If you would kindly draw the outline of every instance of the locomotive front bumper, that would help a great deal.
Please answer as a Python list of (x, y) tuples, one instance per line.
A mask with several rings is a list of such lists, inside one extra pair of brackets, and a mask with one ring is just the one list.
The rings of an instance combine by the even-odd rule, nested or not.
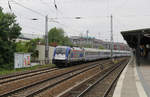
[(67, 63), (67, 60), (59, 60), (53, 59), (52, 62), (54, 64), (62, 64), (62, 65)]

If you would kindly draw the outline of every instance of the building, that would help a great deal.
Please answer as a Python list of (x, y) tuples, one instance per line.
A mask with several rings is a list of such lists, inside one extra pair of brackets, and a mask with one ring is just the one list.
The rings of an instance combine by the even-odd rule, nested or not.
[(23, 42), (27, 42), (33, 39), (38, 38), (42, 38), (43, 36), (42, 35), (30, 34), (25, 33), (21, 33), (20, 35), (16, 40), (16, 42), (22, 41)]

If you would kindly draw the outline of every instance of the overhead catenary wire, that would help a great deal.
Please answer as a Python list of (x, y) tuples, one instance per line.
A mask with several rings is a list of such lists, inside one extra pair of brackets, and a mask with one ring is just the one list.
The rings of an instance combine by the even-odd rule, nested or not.
[[(14, 0), (9, 1), (9, 4), (10, 2), (13, 2), (14, 4), (17, 4), (19, 6), (24, 8), (32, 12), (37, 14), (41, 16), (46, 16), (40, 12), (39, 12), (31, 8), (24, 6), (23, 4), (19, 3), (18, 1)], [(51, 7), (48, 5), (48, 3), (46, 3), (43, 0), (40, 0), (42, 4), (46, 5), (48, 7), (49, 6), (49, 8), (52, 12), (55, 12), (54, 10), (51, 9)], [(62, 14), (57, 8), (56, 12), (60, 12)], [(54, 4), (54, 3), (53, 3)], [(56, 4), (56, 3), (55, 4)], [(52, 7), (53, 8), (53, 7)], [(54, 8), (55, 8), (55, 7)]]
[[(51, 8), (50, 5), (51, 2), (44, 2), (44, 0), (40, 0), (40, 2), (48, 7), (49, 7), (49, 9), (53, 12), (57, 12), (61, 14), (62, 16), (62, 12), (58, 9), (58, 5), (57, 5), (55, 0), (52, 2), (52, 6)], [(54, 10), (50, 9), (52, 8), (56, 9)], [(50, 0), (46, 0), (48, 1)]]
[(42, 32), (42, 29), (37, 28), (39, 27), (34, 27), (30, 25), (29, 25), (21, 24), (23, 25), (19, 25), (21, 26), (35, 30), (38, 32), (44, 33), (44, 29)]
[[(61, 23), (57, 21), (54, 21), (54, 23), (58, 24), (67, 28), (68, 30), (68, 28), (74, 31), (80, 32), (84, 32), (85, 31), (80, 31), (74, 28), (68, 26), (68, 25)], [(51, 22), (53, 21), (48, 21)]]
[[(27, 9), (35, 13), (39, 14), (43, 16), (46, 16), (44, 15), (43, 14), (32, 9), (27, 7), (22, 4), (21, 4), (14, 0), (11, 0), (11, 3), (13, 1), (14, 2), (18, 5)], [(127, 15), (129, 16), (123, 16), (126, 17), (133, 17), (137, 15), (129, 15), (131, 16)], [(64, 18), (66, 17), (62, 18), (63, 19), (69, 19), (69, 17), (67, 18), (68, 17)], [(54, 5), (57, 5), (55, 0), (54, 1)], [(127, 1), (125, 0), (124, 1), (122, 4), (121, 2), (121, 5), (124, 4), (125, 1)], [(150, 15), (143, 15), (146, 16), (150, 16)], [(108, 2), (108, 6), (109, 8), (109, 4)], [(43, 0), (39, 0), (41, 1)], [(108, 1), (109, 3), (109, 0)], [(10, 9), (11, 9), (11, 8), (10, 7)], [(61, 18), (60, 17), (60, 19), (61, 19)], [(71, 19), (71, 18), (70, 17), (70, 19)], [(73, 19), (73, 18), (72, 17), (72, 19)]]
[(56, 0), (53, 0), (52, 3), (53, 3), (53, 7), (51, 8), (54, 8), (56, 11), (57, 12), (61, 14), (62, 15), (63, 14), (60, 10), (59, 8), (58, 10), (58, 5), (56, 4)]
[[(72, 20), (76, 20), (89, 19), (98, 19), (108, 18), (110, 16), (89, 16), (83, 17), (85, 16), (81, 17), (83, 16), (79, 17), (81, 16), (76, 16), (74, 17), (53, 17), (55, 18), (51, 17), (51, 19), (49, 16), (49, 19), (59, 20), (60, 19), (66, 19), (70, 20), (68, 19)], [(104, 18), (102, 18), (102, 17), (103, 17)]]
[(41, 16), (45, 16), (45, 15), (37, 11), (27, 7), (22, 4), (21, 4), (14, 0), (11, 0), (11, 2), (13, 2), (18, 5), (28, 10)]
[(26, 14), (21, 15), (19, 12), (15, 11), (16, 10), (12, 8), (12, 4), (10, 3), (12, 0), (11, 1), (7, 0), (8, 2), (8, 7), (10, 10), (12, 14), (13, 12), (13, 14), (15, 13), (20, 16), (17, 16), (17, 18), (20, 17), (24, 17), (23, 19), (30, 20), (32, 18), (25, 17), (25, 15)]
[[(44, 16), (44, 15), (34, 10), (23, 5), (14, 0), (11, 0), (11, 2), (13, 2), (18, 5), (26, 9), (39, 15)], [(34, 28), (32, 27), (31, 27), (27, 26), (29, 27), (25, 26), (23, 27), (32, 28), (30, 30)], [(9, 7), (10, 8), (11, 8), (10, 4), (8, 1)], [(28, 20), (30, 18), (23, 18)], [(51, 21), (57, 23), (59, 22), (53, 21)], [(38, 31), (40, 30), (37, 30), (37, 27), (36, 30)], [(41, 32), (43, 32), (42, 30)], [(13, 9), (11, 9), (11, 10), (12, 10)], [(34, 29), (35, 31), (35, 28)]]
[[(110, 4), (113, 4), (109, 1), (111, 0), (107, 0), (107, 5), (108, 15), (117, 13), (119, 11), (124, 7), (125, 7), (126, 3), (130, 0), (122, 0), (122, 1), (114, 10), (114, 12), (113, 9), (112, 9)], [(141, 14), (143, 15), (139, 14), (141, 15), (123, 15), (120, 17), (130, 17), (128, 18), (132, 17), (130, 18), (134, 17), (132, 18), (145, 16), (150, 16), (150, 14)], [(113, 12), (111, 12), (110, 11), (111, 8)]]
[[(78, 17), (58, 17), (60, 18), (56, 17), (58, 18), (52, 18), (55, 19), (78, 19), (76, 18), (85, 19), (91, 19), (89, 18), (93, 19), (91, 18), (96, 19), (101, 19), (103, 17), (109, 17), (107, 16), (100, 16), (86, 17), (80, 17), (76, 16)], [(42, 16), (46, 16), (41, 13), (32, 9), (27, 7), (22, 4), (21, 4), (14, 0), (11, 0), (11, 2), (14, 1), (12, 2), (16, 2), (14, 3), (22, 7), (35, 13)], [(137, 15), (128, 15), (126, 16), (122, 16), (125, 17), (133, 17)], [(56, 4), (56, 1), (54, 0), (54, 4)], [(142, 15), (145, 16), (150, 16), (150, 15)], [(10, 1), (9, 4), (10, 6)], [(41, 1), (43, 0), (39, 0)], [(11, 6), (9, 7), (11, 8)], [(11, 9), (11, 10), (12, 10), (13, 9)]]
[[(53, 12), (54, 14), (55, 11), (51, 9), (51, 7), (47, 5), (49, 4), (43, 1), (44, 0), (39, 0), (40, 4), (43, 4), (47, 6), (48, 8), (49, 9), (51, 10), (49, 11), (46, 10), (47, 11), (45, 12), (45, 10), (40, 9), (42, 11), (39, 13), (41, 14), (44, 16), (45, 16), (45, 14), (43, 14), (41, 12), (45, 13), (47, 14), (46, 15), (49, 14), (47, 13)], [(21, 5), (21, 2), (16, 0), (14, 0), (20, 3)], [(31, 0), (34, 1), (36, 0)], [(43, 8), (46, 9), (47, 9), (47, 8)], [(31, 7), (30, 9), (32, 9)], [(34, 11), (36, 11), (35, 9)], [(23, 5), (23, 4), (22, 3), (22, 5)], [(26, 5), (26, 7), (27, 7), (27, 6)], [(29, 7), (28, 6), (28, 8), (29, 8)], [(39, 11), (38, 10), (38, 12), (39, 12)]]
[(115, 15), (114, 18), (116, 20), (125, 28), (128, 26), (123, 23), (122, 22), (119, 18), (119, 16), (116, 17)]
[[(58, 18), (59, 19), (75, 19), (79, 17), (64, 17), (62, 18)], [(84, 17), (79, 18), (82, 19), (86, 19), (87, 17), (82, 18)], [(100, 18), (98, 17), (93, 17), (96, 18)], [(88, 16), (88, 18), (89, 18), (89, 17)], [(53, 20), (53, 22), (54, 22), (54, 21)], [(57, 19), (57, 18), (56, 18), (56, 19)]]
[(55, 12), (55, 11), (51, 9), (50, 5), (47, 4), (49, 3), (47, 3), (42, 0), (40, 0), (41, 3), (45, 5), (53, 12)]
[[(68, 27), (71, 25), (66, 25), (62, 23), (58, 22), (54, 22), (68, 28), (73, 30), (74, 31), (80, 32), (84, 33), (86, 31), (77, 31), (77, 28)], [(78, 20), (83, 19), (95, 18), (102, 19), (99, 17), (106, 17), (107, 18), (109, 16), (98, 16), (94, 17), (82, 17)], [(72, 19), (76, 20), (76, 17), (66, 17), (64, 18), (62, 19)], [(53, 20), (54, 19), (55, 20), (59, 20), (61, 18), (49, 18)], [(106, 34), (105, 33), (105, 35), (106, 35)]]
[(124, 8), (128, 0), (122, 0), (121, 4), (116, 8), (115, 7), (114, 12), (119, 11), (123, 6)]
[[(61, 18), (55, 18), (58, 19), (75, 19), (77, 17), (61, 17), (63, 18), (59, 17)], [(84, 17), (80, 19), (91, 19), (89, 18), (99, 19), (99, 17)], [(129, 17), (130, 17), (130, 16), (126, 16)], [(11, 0), (13, 1), (15, 0)], [(132, 17), (133, 16), (131, 16), (131, 17)]]
[[(39, 29), (37, 27), (35, 28), (35, 27), (31, 27), (31, 26), (27, 25), (24, 24), (22, 25), (21, 23), (20, 26), (24, 28), (28, 28), (28, 30), (32, 31), (32, 32), (40, 32), (41, 33), (45, 32), (40, 29)], [(31, 21), (32, 19), (31, 18), (24, 17), (24, 15), (20, 16), (20, 18), (23, 17), (23, 19), (25, 19)], [(13, 12), (14, 13), (15, 10), (12, 11), (12, 8), (8, 0), (8, 6), (10, 8), (11, 12)], [(16, 13), (16, 12), (15, 12)], [(19, 18), (18, 19), (19, 19)], [(21, 22), (21, 21), (20, 21)]]
[[(36, 29), (35, 29), (25, 26), (25, 28), (29, 28), (28, 29), (24, 31), (23, 29), (21, 33), (25, 33), (32, 34), (34, 33), (36, 35), (43, 35), (45, 34), (40, 32), (42, 31), (40, 31)], [(28, 33), (29, 32), (31, 33)]]

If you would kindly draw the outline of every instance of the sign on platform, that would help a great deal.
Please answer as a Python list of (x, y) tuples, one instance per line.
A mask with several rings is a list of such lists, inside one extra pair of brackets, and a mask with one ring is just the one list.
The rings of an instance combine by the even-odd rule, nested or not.
[(31, 53), (15, 53), (14, 56), (14, 61), (15, 59), (14, 64), (14, 68), (18, 68), (29, 67), (31, 66), (31, 61), (30, 63), (31, 59), (30, 56), (31, 58)]

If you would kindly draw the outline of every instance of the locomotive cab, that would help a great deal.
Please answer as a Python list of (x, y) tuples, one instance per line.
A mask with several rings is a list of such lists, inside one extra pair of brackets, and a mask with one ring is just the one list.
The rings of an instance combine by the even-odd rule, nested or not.
[(66, 49), (64, 48), (56, 48), (55, 56), (54, 59), (63, 60), (67, 59), (66, 58)]
[(53, 63), (56, 64), (60, 64), (63, 63), (61, 64), (67, 63), (68, 59), (68, 55), (70, 51), (70, 47), (64, 46), (57, 46), (55, 49), (53, 57)]

